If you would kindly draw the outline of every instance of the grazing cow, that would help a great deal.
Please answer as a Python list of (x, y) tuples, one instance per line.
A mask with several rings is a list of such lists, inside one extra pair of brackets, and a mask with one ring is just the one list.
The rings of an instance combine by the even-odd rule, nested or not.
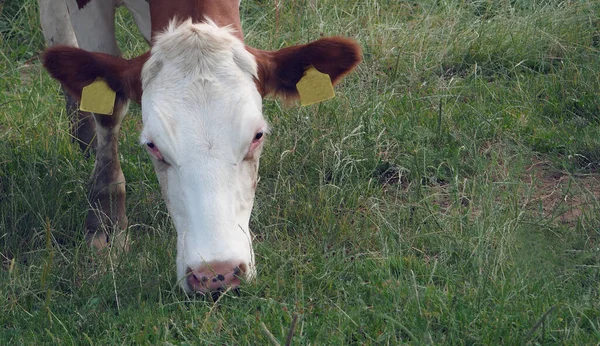
[[(86, 220), (87, 239), (93, 246), (104, 247), (108, 241), (107, 225), (113, 232), (126, 228), (124, 177), (118, 160), (118, 135), (121, 122), (127, 110), (130, 99), (141, 104), (143, 125), (141, 140), (152, 160), (166, 204), (177, 230), (177, 276), (184, 291), (207, 293), (238, 286), (241, 280), (252, 279), (256, 274), (249, 223), (257, 181), (259, 159), (268, 128), (262, 113), (262, 98), (269, 95), (290, 99), (298, 96), (296, 84), (311, 66), (329, 75), (333, 84), (353, 69), (360, 60), (361, 50), (354, 41), (340, 37), (324, 38), (305, 45), (298, 45), (275, 51), (264, 51), (244, 45), (239, 13), (239, 0), (152, 0), (148, 6), (145, 0), (80, 0), (52, 1), (40, 1), (42, 17), (51, 13), (55, 24), (43, 18), (45, 36), (50, 43), (65, 43), (85, 49), (60, 45), (51, 47), (44, 53), (43, 64), (52, 76), (61, 82), (65, 90), (77, 100), (81, 99), (82, 89), (101, 77), (116, 94), (112, 115), (92, 113), (96, 129), (96, 160), (90, 190), (90, 202), (93, 207)], [(114, 7), (122, 3), (134, 9), (134, 17), (144, 33), (148, 12), (150, 16), (151, 51), (129, 60), (115, 56), (118, 52), (114, 37)], [(71, 18), (71, 27), (62, 28)]]

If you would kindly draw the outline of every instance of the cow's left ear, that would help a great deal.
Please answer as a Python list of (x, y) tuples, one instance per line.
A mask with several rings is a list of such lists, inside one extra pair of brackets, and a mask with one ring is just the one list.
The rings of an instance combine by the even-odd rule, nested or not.
[(131, 99), (139, 103), (141, 99), (142, 92), (140, 75), (143, 64), (147, 60), (149, 53), (130, 60), (117, 57), (102, 53), (92, 53), (77, 48), (65, 46), (56, 46), (46, 50), (42, 58), (44, 67), (48, 70), (51, 76), (60, 81), (70, 94), (80, 101), (82, 89), (93, 82), (98, 78), (102, 78), (116, 93), (118, 99)]
[(334, 85), (344, 76), (351, 71), (361, 60), (361, 50), (358, 44), (350, 39), (338, 37), (322, 38), (309, 44), (292, 46), (276, 51), (264, 51), (249, 47), (245, 48), (256, 57), (258, 68), (258, 80), (257, 85), (262, 96), (276, 96), (286, 99), (294, 99), (298, 97), (297, 84), (311, 65), (321, 72), (329, 75)]

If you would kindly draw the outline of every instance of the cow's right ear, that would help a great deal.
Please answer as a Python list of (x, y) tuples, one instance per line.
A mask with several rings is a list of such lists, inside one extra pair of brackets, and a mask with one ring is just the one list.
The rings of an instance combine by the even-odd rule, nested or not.
[(149, 53), (130, 60), (102, 53), (90, 52), (77, 48), (65, 46), (56, 46), (46, 50), (43, 55), (43, 64), (52, 77), (60, 81), (69, 93), (80, 101), (82, 89), (93, 82), (98, 78), (102, 78), (116, 93), (117, 99), (131, 99), (140, 103), (142, 94), (141, 81), (141, 72), (144, 62), (148, 59)]

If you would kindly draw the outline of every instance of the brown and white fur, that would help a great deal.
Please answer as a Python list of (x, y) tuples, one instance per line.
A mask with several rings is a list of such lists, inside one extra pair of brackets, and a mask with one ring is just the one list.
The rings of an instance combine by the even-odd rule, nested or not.
[[(238, 0), (151, 0), (149, 6), (152, 50), (138, 57), (128, 60), (117, 57), (112, 43), (104, 45), (97, 42), (95, 46), (86, 50), (64, 46), (54, 46), (44, 53), (44, 65), (52, 76), (60, 81), (69, 94), (79, 101), (82, 88), (100, 77), (116, 92), (115, 112), (112, 116), (94, 114), (96, 130), (96, 163), (92, 177), (90, 202), (94, 208), (89, 212), (86, 224), (89, 242), (102, 247), (108, 238), (101, 225), (109, 224), (118, 230), (126, 228), (124, 178), (118, 161), (118, 132), (130, 99), (142, 104), (143, 125), (141, 140), (152, 160), (166, 204), (177, 230), (177, 271), (180, 284), (188, 292), (213, 292), (227, 287), (238, 286), (242, 280), (252, 279), (256, 272), (249, 223), (257, 183), (259, 158), (269, 127), (262, 114), (262, 98), (269, 95), (292, 99), (297, 97), (296, 84), (310, 65), (330, 76), (334, 84), (360, 62), (360, 49), (354, 41), (340, 37), (324, 38), (305, 45), (298, 45), (275, 51), (264, 51), (244, 45), (240, 21)], [(77, 5), (79, 12), (91, 5), (104, 8), (97, 0), (67, 0), (67, 9)], [(114, 7), (128, 0), (110, 1), (113, 12), (108, 14), (109, 22), (114, 18)], [(73, 25), (79, 47), (86, 48), (80, 41), (77, 25)], [(108, 23), (109, 36), (114, 35), (114, 25)], [(67, 44), (73, 46), (68, 35), (64, 36)], [(103, 30), (100, 26), (85, 30)], [(87, 38), (92, 34), (88, 32), (81, 36)]]

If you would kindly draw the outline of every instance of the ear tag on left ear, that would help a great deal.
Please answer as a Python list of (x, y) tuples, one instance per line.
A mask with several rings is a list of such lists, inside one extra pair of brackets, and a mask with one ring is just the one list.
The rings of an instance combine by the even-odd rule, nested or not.
[(101, 114), (112, 115), (116, 96), (115, 90), (114, 92), (103, 79), (97, 78), (94, 82), (84, 87), (82, 90), (80, 106), (80, 110), (90, 112)]
[(335, 95), (330, 76), (320, 72), (313, 66), (311, 66), (306, 70), (304, 75), (296, 85), (298, 91), (300, 96), (301, 105), (306, 106), (310, 105), (334, 98)]

